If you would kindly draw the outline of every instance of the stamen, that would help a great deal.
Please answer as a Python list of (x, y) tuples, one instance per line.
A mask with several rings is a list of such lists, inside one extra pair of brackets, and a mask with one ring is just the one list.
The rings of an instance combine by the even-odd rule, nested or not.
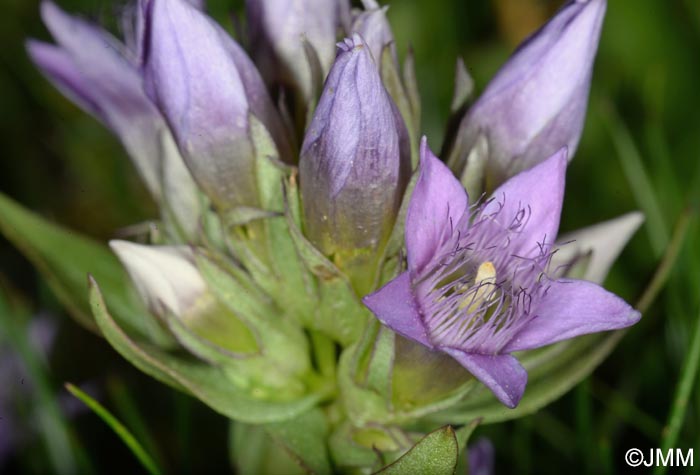
[(476, 276), (474, 281), (474, 285), (477, 289), (474, 295), (466, 299), (459, 305), (459, 310), (467, 308), (467, 312), (475, 312), (488, 297), (493, 297), (493, 288), (496, 283), (496, 269), (494, 265), (491, 261), (485, 261), (478, 267)]

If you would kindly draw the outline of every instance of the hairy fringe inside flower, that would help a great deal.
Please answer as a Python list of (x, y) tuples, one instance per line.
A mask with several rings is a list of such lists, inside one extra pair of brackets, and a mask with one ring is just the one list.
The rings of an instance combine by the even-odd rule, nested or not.
[(517, 213), (507, 222), (502, 222), (505, 199), (504, 195), (494, 211), (484, 212), (494, 199), (475, 206), (456, 223), (451, 221), (436, 256), (412, 281), (422, 317), (431, 343), (436, 346), (466, 349), (483, 354), (497, 354), (523, 328), (537, 315), (533, 312), (539, 299), (549, 290), (550, 282), (547, 273), (552, 254), (545, 238), (538, 246), (537, 253), (533, 258), (519, 255), (516, 246), (521, 240), (516, 237), (528, 226), (532, 212), (530, 207), (519, 204)]

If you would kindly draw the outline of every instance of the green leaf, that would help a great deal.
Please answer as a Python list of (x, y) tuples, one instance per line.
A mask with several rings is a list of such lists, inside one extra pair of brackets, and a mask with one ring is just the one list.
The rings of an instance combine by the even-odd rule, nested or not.
[(229, 451), (232, 464), (238, 474), (268, 474), (305, 475), (304, 471), (286, 450), (273, 442), (263, 425), (255, 425), (233, 422), (230, 432)]
[(97, 323), (102, 333), (112, 346), (125, 358), (145, 373), (161, 381), (196, 397), (216, 411), (232, 419), (254, 424), (283, 421), (294, 417), (309, 410), (328, 395), (332, 388), (322, 385), (303, 397), (288, 401), (268, 401), (255, 398), (245, 390), (237, 386), (224, 370), (198, 361), (181, 354), (170, 353), (147, 343), (133, 339), (122, 330), (108, 312), (96, 281), (90, 277), (90, 303)]
[[(291, 239), (296, 249), (299, 258), (311, 274), (314, 279), (313, 283), (308, 284), (316, 290), (312, 310), (307, 313), (305, 323), (312, 328), (325, 333), (345, 346), (350, 345), (360, 337), (365, 323), (369, 317), (369, 312), (360, 301), (347, 278), (340, 270), (306, 239), (297, 223), (295, 212), (298, 199), (295, 187), (287, 187), (287, 204), (285, 212), (286, 220)], [(334, 318), (327, 317), (332, 314)]]
[(323, 412), (316, 408), (293, 419), (265, 425), (265, 429), (273, 441), (285, 449), (306, 473), (315, 474), (331, 474), (331, 468), (326, 443), (329, 427)]
[(96, 329), (86, 297), (87, 289), (86, 280), (89, 272), (102, 282), (116, 319), (130, 332), (149, 337), (160, 342), (168, 341), (164, 333), (149, 316), (144, 306), (134, 291), (126, 273), (113, 253), (105, 246), (75, 232), (64, 229), (47, 221), (22, 207), (0, 193), (0, 231), (37, 267), (61, 302), (78, 322), (92, 330)]
[(159, 474), (163, 472), (157, 465), (153, 458), (147, 453), (143, 447), (127, 428), (120, 422), (105, 408), (101, 404), (77, 387), (70, 383), (66, 383), (65, 388), (72, 394), (86, 405), (108, 425), (120, 438), (148, 472), (152, 474)]
[(377, 472), (377, 474), (392, 475), (422, 474), (441, 475), (453, 475), (456, 469), (459, 452), (459, 445), (454, 430), (448, 425), (427, 435), (398, 460)]

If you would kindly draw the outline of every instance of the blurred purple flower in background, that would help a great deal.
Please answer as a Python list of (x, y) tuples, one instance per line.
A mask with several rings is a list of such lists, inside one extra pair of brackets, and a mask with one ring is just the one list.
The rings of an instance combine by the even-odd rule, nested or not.
[(488, 439), (483, 437), (468, 446), (468, 455), (469, 475), (491, 475), (495, 474), (494, 467), (495, 449), (492, 442)]

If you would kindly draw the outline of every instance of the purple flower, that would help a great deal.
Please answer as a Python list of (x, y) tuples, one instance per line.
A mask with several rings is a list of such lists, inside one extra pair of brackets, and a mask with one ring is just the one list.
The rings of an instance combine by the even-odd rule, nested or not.
[(143, 21), (140, 9), (131, 9), (123, 21), (131, 30), (127, 37), (128, 48), (99, 27), (65, 13), (48, 0), (41, 5), (42, 18), (59, 45), (54, 45), (32, 40), (27, 43), (28, 54), (47, 78), (70, 99), (110, 128), (121, 140), (154, 198), (173, 213), (172, 217), (189, 237), (195, 234), (199, 212), (199, 199), (196, 187), (174, 143), (166, 123), (157, 108), (145, 94), (142, 77), (137, 66), (141, 53), (138, 47)]
[(453, 175), (430, 151), (424, 138), (421, 147), (421, 165), (419, 178), (410, 202), (406, 222), (406, 244), (408, 269), (378, 291), (364, 298), (364, 302), (381, 322), (400, 334), (433, 349), (450, 355), (482, 382), (508, 407), (515, 407), (522, 398), (528, 374), (511, 353), (536, 348), (584, 334), (627, 327), (639, 320), (640, 314), (618, 297), (591, 282), (547, 277), (548, 267), (559, 225), (567, 160), (565, 148), (530, 170), (520, 173), (499, 187), (487, 201), (470, 210), (467, 194)]
[(142, 79), (133, 60), (134, 54), (115, 38), (105, 31), (79, 18), (68, 15), (51, 2), (45, 0), (41, 5), (41, 14), (45, 24), (58, 43), (53, 45), (33, 40), (28, 41), (27, 50), (32, 60), (55, 86), (80, 107), (100, 120), (118, 135), (134, 162), (149, 189), (156, 198), (160, 198), (159, 164), (160, 130), (165, 129), (165, 125), (157, 109), (143, 92)]
[(494, 462), (495, 450), (492, 442), (489, 439), (481, 437), (468, 447), (468, 455), (469, 475), (494, 475)]
[(250, 129), (251, 115), (260, 121), (274, 140), (281, 158), (290, 161), (292, 153), (283, 124), (254, 65), (241, 48), (220, 26), (196, 8), (183, 0), (150, 0), (146, 14), (146, 42), (144, 57), (144, 70), (147, 92), (162, 111), (170, 126), (184, 158), (194, 177), (213, 202), (221, 209), (237, 206), (256, 206), (258, 201), (255, 174), (255, 151)]
[(487, 173), (491, 182), (499, 183), (518, 172), (532, 167), (564, 146), (568, 147), (571, 156), (575, 152), (584, 124), (593, 65), (606, 7), (606, 0), (577, 0), (569, 2), (541, 29), (525, 41), (496, 75), (462, 121), (460, 135), (461, 144), (449, 161), (451, 167), (459, 176), (469, 164), (468, 156), (481, 135), (488, 141)]
[(307, 41), (315, 53), (323, 71), (324, 77), (329, 70), (335, 56), (336, 31), (343, 16), (349, 8), (346, 0), (246, 0), (246, 5), (253, 55), (263, 74), (269, 82), (278, 82), (292, 87), (299, 91), (306, 100), (310, 99), (312, 80), (311, 67), (305, 51), (303, 41)]
[(383, 244), (391, 231), (410, 175), (410, 147), (407, 130), (397, 109), (382, 83), (379, 72), (368, 48), (358, 35), (339, 44), (340, 52), (326, 82), (323, 93), (305, 137), (300, 158), (299, 173), (307, 236), (321, 250), (328, 255), (344, 250), (366, 249), (373, 252)]

